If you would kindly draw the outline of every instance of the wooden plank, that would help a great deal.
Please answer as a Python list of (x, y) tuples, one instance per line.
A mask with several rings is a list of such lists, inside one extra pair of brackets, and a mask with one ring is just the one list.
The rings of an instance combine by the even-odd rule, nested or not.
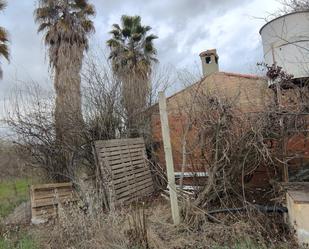
[(105, 172), (106, 169), (111, 172), (111, 176), (107, 184), (112, 186), (112, 191), (110, 191), (109, 195), (116, 206), (119, 198), (130, 200), (134, 198), (142, 197), (142, 195), (153, 192), (153, 184), (150, 169), (146, 161), (146, 151), (144, 141), (141, 137), (137, 139), (119, 139), (107, 141), (99, 141), (95, 142), (95, 150), (97, 153), (98, 162), (101, 168), (101, 172)]
[(125, 149), (117, 151), (111, 151), (109, 152), (105, 150), (102, 150), (99, 152), (98, 153), (99, 156), (106, 157), (116, 156), (122, 154), (126, 154), (138, 152), (139, 153), (143, 152), (144, 153), (145, 148), (143, 147), (139, 148), (137, 148)]
[(108, 147), (116, 145), (127, 145), (144, 144), (144, 139), (142, 138), (136, 138), (132, 139), (130, 138), (128, 139), (121, 139), (103, 140), (99, 140), (95, 142), (95, 146), (98, 147)]
[(146, 175), (139, 178), (134, 178), (129, 181), (124, 182), (115, 186), (115, 189), (116, 193), (120, 193), (124, 191), (127, 189), (136, 188), (134, 187), (143, 183), (151, 182), (152, 184), (152, 178), (148, 175)]
[(126, 181), (117, 185), (115, 185), (115, 191), (119, 192), (119, 190), (120, 190), (127, 187), (130, 188), (130, 187), (127, 186), (131, 186), (131, 188), (137, 184), (138, 184), (138, 183), (143, 181), (148, 182), (148, 181), (152, 183), (152, 179), (149, 175), (145, 175), (145, 176), (135, 179), (137, 178), (135, 178), (128, 181)]
[(166, 104), (166, 100), (164, 92), (159, 92), (159, 104), (160, 116), (162, 132), (163, 141), (165, 157), (167, 171), (169, 191), (170, 192), (171, 208), (173, 220), (175, 225), (178, 225), (180, 222), (179, 208), (178, 205), (176, 188), (174, 170), (173, 160), (172, 153), (169, 127), (167, 111)]
[[(35, 193), (35, 197), (38, 198), (47, 196), (52, 195), (54, 195), (55, 194), (54, 189), (41, 189), (43, 190), (38, 189), (33, 193)], [(63, 194), (69, 193), (73, 192), (73, 189), (71, 188), (60, 188), (62, 189), (58, 189), (58, 193)]]
[(32, 185), (30, 189), (31, 203), (31, 209), (32, 219), (34, 222), (38, 220), (43, 220), (55, 217), (58, 212), (58, 207), (60, 203), (63, 204), (70, 202), (78, 201), (74, 192), (72, 183), (51, 183), (53, 184), (48, 184)]
[(148, 173), (147, 170), (146, 172), (144, 167), (140, 167), (142, 168), (137, 168), (129, 171), (125, 171), (125, 172), (113, 175), (113, 180), (120, 180), (118, 179), (123, 178), (133, 175), (133, 176), (144, 172)]
[(131, 175), (130, 177), (126, 177), (123, 181), (119, 181), (115, 183), (114, 182), (115, 188), (116, 189), (118, 189), (124, 187), (124, 186), (132, 184), (137, 181), (142, 181), (146, 179), (148, 179), (152, 180), (151, 173), (146, 171), (136, 175)]
[(73, 186), (71, 182), (66, 182), (68, 183), (57, 183), (43, 184), (33, 185), (33, 190), (40, 189), (45, 189), (56, 188), (67, 187), (71, 187)]
[(139, 163), (135, 164), (131, 163), (133, 164), (129, 165), (126, 167), (121, 168), (113, 170), (113, 172), (115, 176), (120, 173), (125, 172), (132, 172), (133, 170), (140, 169), (147, 170), (147, 167), (143, 164)]
[(144, 196), (142, 195), (148, 195), (152, 193), (153, 191), (153, 185), (149, 187), (147, 187), (144, 189), (143, 190), (139, 190), (140, 196), (134, 195), (136, 193), (131, 193), (131, 195), (129, 196), (124, 197), (118, 200), (117, 199), (117, 204), (122, 204), (122, 203), (130, 200), (131, 199), (136, 199), (142, 197)]
[(41, 207), (53, 205), (57, 206), (59, 203), (64, 204), (62, 203), (67, 203), (77, 201), (77, 198), (69, 197), (63, 197), (59, 198), (53, 198), (49, 199), (41, 200), (34, 202), (33, 206), (34, 208), (39, 207)]
[(116, 170), (120, 168), (124, 168), (129, 166), (134, 165), (144, 164), (145, 162), (145, 160), (143, 159), (141, 160), (137, 160), (133, 162), (127, 162), (120, 164), (116, 165), (112, 165), (111, 168), (112, 171)]
[(111, 161), (111, 162), (121, 159), (129, 159), (140, 158), (144, 158), (144, 157), (143, 153), (139, 152), (136, 152), (132, 153), (121, 154), (114, 156), (109, 156), (111, 157), (107, 156), (106, 156), (102, 158), (107, 159)]
[(128, 190), (136, 188), (138, 186), (142, 186), (147, 184), (148, 183), (152, 184), (152, 179), (148, 177), (146, 178), (141, 181), (136, 182), (121, 188), (116, 189), (115, 192), (117, 195), (127, 191)]
[(104, 149), (105, 150), (110, 150), (108, 149), (115, 150), (117, 148), (121, 149), (128, 148), (138, 147), (142, 147), (144, 146), (144, 142), (132, 142), (128, 144), (123, 143), (121, 144), (114, 143), (116, 144), (108, 145), (103, 146), (105, 145), (103, 145), (96, 147), (100, 150)]
[(153, 186), (149, 186), (143, 189), (138, 190), (120, 198), (117, 198), (116, 203), (118, 202), (122, 202), (123, 203), (131, 200), (134, 199), (136, 200), (148, 195), (152, 194), (153, 190)]
[(132, 178), (137, 178), (143, 176), (148, 175), (152, 176), (149, 174), (151, 173), (147, 171), (143, 171), (137, 174), (133, 174), (125, 176), (127, 177), (116, 179), (117, 180), (113, 180), (113, 184), (116, 185), (119, 183), (125, 182), (127, 180), (134, 179)]
[(119, 200), (123, 198), (123, 197), (130, 196), (139, 195), (144, 193), (145, 192), (144, 190), (149, 188), (153, 186), (152, 183), (147, 183), (149, 184), (145, 185), (136, 186), (136, 188), (132, 188), (132, 189), (125, 191), (127, 192), (123, 192), (119, 194), (118, 193), (116, 199)]
[(129, 147), (124, 145), (122, 146), (109, 147), (100, 149), (99, 152), (104, 151), (105, 153), (114, 152), (124, 149), (130, 148), (131, 149), (138, 149), (145, 148), (140, 144), (135, 144), (137, 145), (132, 145)]
[[(144, 162), (144, 159), (142, 155), (138, 155), (140, 156), (135, 156), (132, 158), (127, 157), (125, 158), (120, 158), (116, 160), (109, 160), (109, 165), (110, 163), (111, 167), (115, 165), (122, 165), (123, 163), (134, 162), (138, 160), (143, 160)], [(107, 158), (104, 160), (108, 160)]]
[[(50, 194), (52, 195), (39, 196), (35, 195), (34, 201), (44, 200), (47, 199), (54, 198), (57, 196), (54, 194)], [(60, 193), (56, 195), (59, 197), (67, 197), (72, 196), (75, 194), (71, 191), (67, 193)]]
[(133, 152), (135, 153), (130, 153), (122, 154), (111, 156), (105, 156), (101, 158), (107, 159), (112, 162), (120, 159), (131, 159), (133, 157), (140, 158), (144, 158), (144, 157), (143, 153), (139, 152)]

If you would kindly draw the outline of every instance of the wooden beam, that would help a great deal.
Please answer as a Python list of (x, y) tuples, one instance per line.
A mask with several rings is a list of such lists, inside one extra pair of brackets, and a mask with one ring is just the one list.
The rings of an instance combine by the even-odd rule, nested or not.
[(168, 185), (170, 196), (172, 216), (174, 224), (177, 225), (180, 223), (179, 209), (178, 205), (176, 188), (174, 170), (173, 160), (172, 153), (169, 127), (167, 111), (166, 104), (166, 100), (164, 92), (159, 92), (159, 104), (160, 114), (162, 133), (166, 164), (168, 181)]

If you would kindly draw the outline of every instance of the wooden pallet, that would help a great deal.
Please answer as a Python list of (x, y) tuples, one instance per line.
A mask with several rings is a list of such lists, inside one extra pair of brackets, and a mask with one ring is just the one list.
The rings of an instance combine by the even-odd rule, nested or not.
[(48, 219), (57, 217), (58, 212), (59, 204), (64, 204), (70, 202), (76, 201), (77, 199), (73, 189), (72, 183), (53, 183), (55, 184), (50, 184), (32, 185), (30, 189), (31, 209), (31, 219), (32, 223), (42, 223), (47, 221)]
[(149, 166), (146, 159), (146, 155), (145, 144), (143, 138), (138, 138), (134, 139), (120, 139), (100, 141), (95, 141), (95, 147), (97, 156), (97, 160), (100, 171), (108, 197), (109, 206), (112, 210), (116, 205), (126, 204), (147, 195), (151, 194), (154, 190), (152, 178)]

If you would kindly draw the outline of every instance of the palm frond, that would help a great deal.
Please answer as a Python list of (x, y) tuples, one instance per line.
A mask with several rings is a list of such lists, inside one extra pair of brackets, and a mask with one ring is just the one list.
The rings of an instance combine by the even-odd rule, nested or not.
[[(7, 44), (9, 40), (8, 38), (8, 34), (6, 30), (2, 27), (0, 27), (0, 56), (4, 57), (8, 62), (9, 60), (9, 49)], [(0, 0), (0, 10), (3, 10), (6, 6), (6, 1)], [(3, 74), (2, 68), (0, 66), (0, 78), (2, 78)]]
[(122, 34), (125, 38), (130, 37), (132, 32), (130, 31), (133, 31), (129, 28), (125, 28), (123, 29), (122, 30)]
[(7, 5), (6, 1), (2, 0), (0, 0), (0, 11), (5, 9)]
[(92, 20), (87, 19), (82, 22), (81, 23), (81, 24), (83, 28), (86, 33), (91, 33), (95, 32), (94, 24)]
[(114, 48), (121, 47), (122, 46), (120, 42), (118, 40), (114, 39), (110, 39), (106, 42), (109, 47)]
[(39, 25), (39, 27), (37, 31), (39, 33), (50, 27), (51, 25), (48, 21), (47, 23), (43, 23)]
[(134, 25), (139, 26), (141, 25), (141, 17), (136, 15), (137, 16), (133, 16), (132, 19)]
[(122, 67), (122, 69), (126, 68), (130, 70), (137, 67), (143, 67), (148, 73), (152, 63), (158, 60), (155, 58), (156, 50), (152, 41), (158, 38), (158, 37), (152, 34), (147, 36), (147, 32), (152, 28), (149, 26), (143, 26), (141, 23), (141, 16), (132, 16), (122, 15), (121, 20), (121, 25), (117, 24), (112, 24), (112, 29), (109, 33), (112, 35), (112, 39), (108, 40), (107, 44), (110, 48), (110, 55), (109, 59), (111, 59), (114, 66), (113, 68), (117, 68), (117, 70)]
[(88, 1), (86, 0), (75, 0), (75, 4), (78, 8), (82, 9), (87, 7), (88, 3)]
[(117, 30), (120, 31), (121, 31), (121, 29), (119, 25), (117, 24), (113, 24), (112, 27)]
[(146, 43), (147, 42), (150, 42), (156, 39), (158, 39), (158, 36), (152, 34), (148, 36), (145, 38)]
[(139, 16), (133, 16), (123, 15), (121, 18), (122, 26), (125, 28), (133, 28), (131, 27), (136, 26), (140, 25), (141, 21), (141, 17)]
[(109, 32), (109, 33), (113, 35), (113, 37), (120, 37), (121, 35), (121, 31), (116, 29), (114, 29)]
[(136, 42), (140, 41), (142, 37), (142, 34), (140, 33), (134, 33), (132, 36), (133, 41)]
[(150, 26), (144, 26), (145, 33), (151, 30), (153, 28)]
[(48, 6), (44, 7), (38, 8), (34, 11), (35, 21), (38, 23), (48, 21), (51, 19), (55, 18), (57, 15), (58, 14), (56, 9), (51, 6)]
[(144, 47), (144, 50), (146, 54), (156, 54), (156, 51), (152, 43), (146, 43)]
[(3, 43), (1, 44), (0, 45), (0, 56), (2, 56), (7, 60), (9, 61), (9, 50), (7, 45)]
[(86, 15), (90, 16), (94, 16), (96, 14), (94, 5), (90, 4), (87, 4), (87, 5), (83, 10)]
[(6, 30), (2, 27), (0, 27), (0, 41), (4, 43), (7, 42), (8, 42), (8, 34)]

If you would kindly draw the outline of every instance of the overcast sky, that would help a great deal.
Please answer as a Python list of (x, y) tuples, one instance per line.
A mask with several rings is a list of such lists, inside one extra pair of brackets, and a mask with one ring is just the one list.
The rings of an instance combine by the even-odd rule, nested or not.
[[(109, 37), (108, 33), (112, 24), (118, 22), (122, 14), (141, 16), (143, 24), (153, 26), (152, 32), (160, 37), (155, 43), (158, 53), (158, 58), (162, 65), (170, 65), (180, 69), (184, 68), (195, 69), (201, 67), (198, 55), (201, 51), (211, 48), (217, 48), (220, 59), (220, 70), (224, 71), (248, 73), (254, 72), (255, 64), (263, 59), (263, 55), (260, 37), (258, 31), (265, 21), (256, 17), (266, 17), (280, 7), (277, 0), (158, 0), (154, 1), (140, 0), (88, 0), (95, 5), (97, 14), (94, 20), (96, 32), (91, 39), (91, 45), (105, 47), (105, 42)], [(36, 0), (7, 0), (8, 6), (0, 15), (0, 25), (6, 28), (10, 34), (11, 63), (1, 61), (5, 76), (0, 84), (0, 96), (6, 95), (9, 86), (18, 81), (24, 81), (33, 80), (42, 84), (49, 84), (48, 64), (46, 58), (46, 52), (41, 36), (36, 33), (37, 27), (33, 20), (33, 12), (36, 5)]]

